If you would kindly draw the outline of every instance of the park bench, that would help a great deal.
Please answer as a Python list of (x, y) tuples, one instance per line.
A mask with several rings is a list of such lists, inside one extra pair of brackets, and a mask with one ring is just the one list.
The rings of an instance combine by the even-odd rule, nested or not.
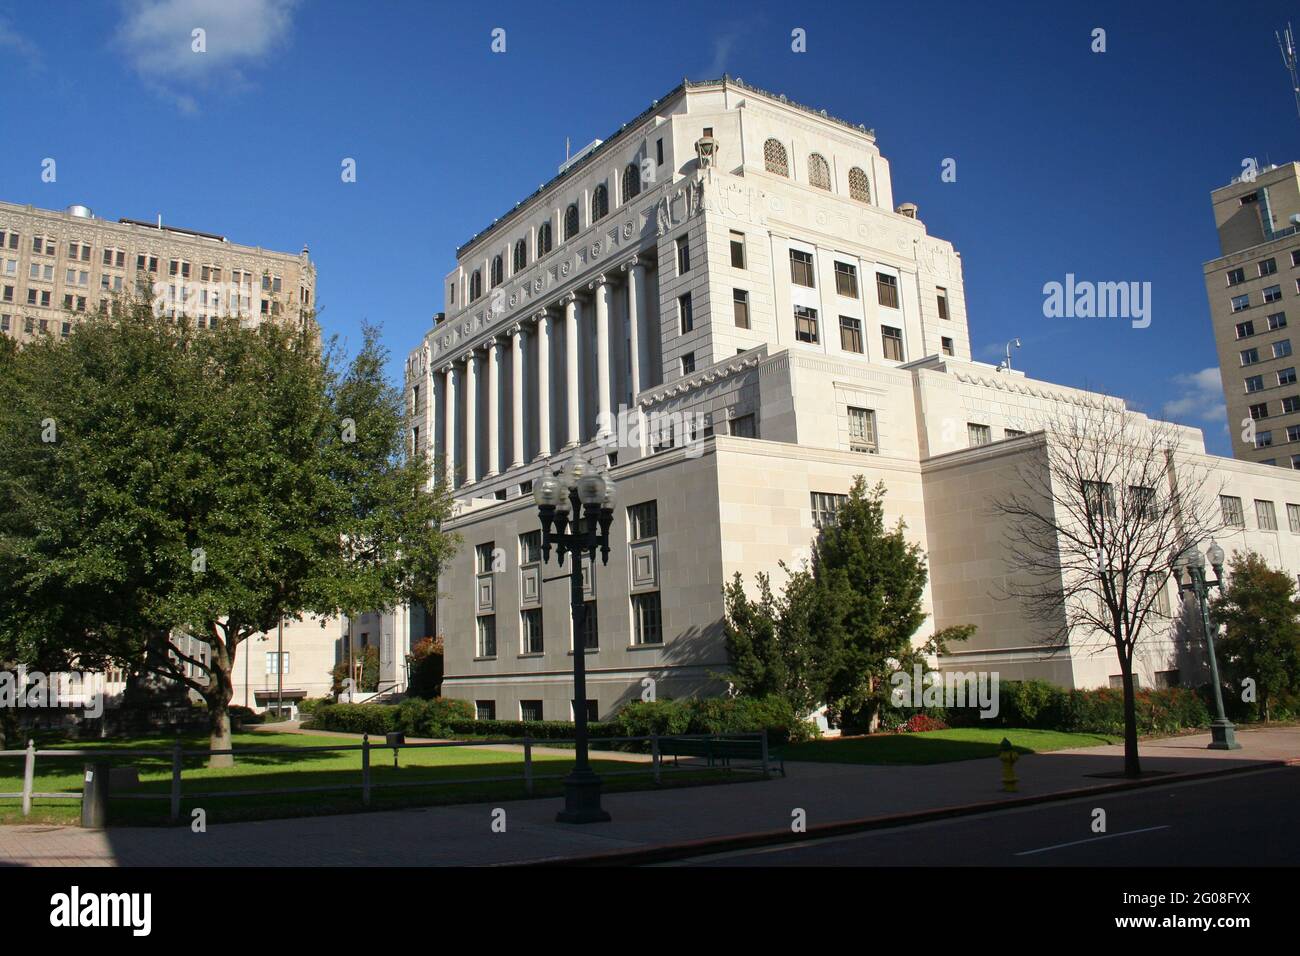
[[(732, 760), (751, 762), (762, 767), (764, 743), (759, 737), (730, 738), (726, 737), (660, 737), (659, 742), (660, 757), (672, 757), (675, 768), (681, 757), (704, 759), (709, 767), (719, 766), (730, 767)], [(767, 758), (767, 768), (769, 772), (777, 770), (785, 777), (784, 760), (769, 752)]]

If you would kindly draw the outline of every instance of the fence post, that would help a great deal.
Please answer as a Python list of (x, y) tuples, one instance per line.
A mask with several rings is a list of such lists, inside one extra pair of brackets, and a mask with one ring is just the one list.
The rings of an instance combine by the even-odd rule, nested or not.
[(362, 752), (362, 797), (363, 805), (370, 806), (371, 788), (370, 759), (370, 749), (369, 734), (363, 735)]
[(661, 759), (659, 743), (659, 736), (656, 734), (651, 736), (652, 764), (655, 784), (661, 784)]
[(170, 802), (170, 820), (174, 823), (180, 819), (182, 756), (181, 740), (177, 738), (173, 745), (172, 758), (172, 768)]
[(761, 734), (762, 766), (762, 772), (765, 777), (769, 776), (769, 759), (768, 738), (766, 729), (764, 728)]
[(534, 791), (532, 759), (532, 742), (530, 737), (524, 737), (524, 778), (526, 791), (529, 796), (533, 795)]
[(29, 739), (25, 757), (24, 776), (22, 798), (22, 815), (25, 817), (30, 815), (32, 802), (32, 795), (34, 787), (34, 771), (36, 755), (36, 751), (33, 739)]

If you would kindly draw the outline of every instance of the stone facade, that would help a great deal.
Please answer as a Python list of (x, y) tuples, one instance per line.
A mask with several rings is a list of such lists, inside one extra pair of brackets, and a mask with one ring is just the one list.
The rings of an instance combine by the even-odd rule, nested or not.
[[(454, 483), (456, 511), (448, 525), (464, 542), (442, 581), (435, 628), (446, 638), (446, 694), (479, 702), (483, 715), (569, 719), (573, 637), (561, 568), (537, 561), (531, 482), (575, 453), (609, 465), (619, 488), (608, 561), (585, 576), (598, 627), (586, 638), (590, 707), (603, 717), (643, 694), (651, 678), (659, 697), (720, 692), (725, 684), (722, 585), (738, 572), (750, 587), (759, 571), (781, 584), (780, 561), (797, 565), (857, 475), (886, 484), (885, 513), (930, 555), (922, 639), (936, 627), (974, 622), (978, 635), (939, 665), (1046, 678), (1071, 687), (1104, 685), (1117, 666), (1082, 639), (1053, 654), (1043, 649), (1043, 626), (994, 592), (1018, 568), (986, 506), (1043, 457), (1042, 421), (1078, 406), (1122, 401), (1059, 387), (971, 360), (960, 254), (928, 233), (914, 206), (893, 204), (889, 167), (870, 132), (732, 80), (680, 86), (460, 249), (457, 267), (447, 277), (447, 312), (407, 359), (414, 450), (434, 456), (438, 479)], [(1178, 428), (1178, 454), (1214, 468), (1244, 501), (1300, 502), (1300, 482), (1280, 470), (1206, 456), (1199, 432)], [(1223, 547), (1251, 546), (1288, 568), (1300, 568), (1300, 528), (1244, 528)], [(1173, 638), (1160, 637), (1138, 668), (1145, 684), (1194, 679)], [(626, 176), (639, 174), (639, 190), (624, 189)], [(594, 196), (604, 187), (609, 211)]]

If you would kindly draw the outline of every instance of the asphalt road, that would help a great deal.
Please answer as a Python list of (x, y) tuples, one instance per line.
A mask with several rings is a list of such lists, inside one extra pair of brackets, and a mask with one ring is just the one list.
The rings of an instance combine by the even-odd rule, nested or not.
[[(689, 866), (1167, 866), (1300, 866), (1300, 766), (1237, 774), (1221, 778), (1118, 793), (840, 837), (699, 857), (674, 864)], [(1094, 809), (1105, 810), (1105, 832), (1094, 832)]]

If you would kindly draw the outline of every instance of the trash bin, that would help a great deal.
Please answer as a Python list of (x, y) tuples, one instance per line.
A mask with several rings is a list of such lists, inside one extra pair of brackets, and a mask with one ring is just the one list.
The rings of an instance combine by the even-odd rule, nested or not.
[(108, 804), (110, 777), (110, 764), (103, 762), (85, 764), (83, 782), (83, 795), (81, 825), (85, 828), (105, 828), (108, 822)]

